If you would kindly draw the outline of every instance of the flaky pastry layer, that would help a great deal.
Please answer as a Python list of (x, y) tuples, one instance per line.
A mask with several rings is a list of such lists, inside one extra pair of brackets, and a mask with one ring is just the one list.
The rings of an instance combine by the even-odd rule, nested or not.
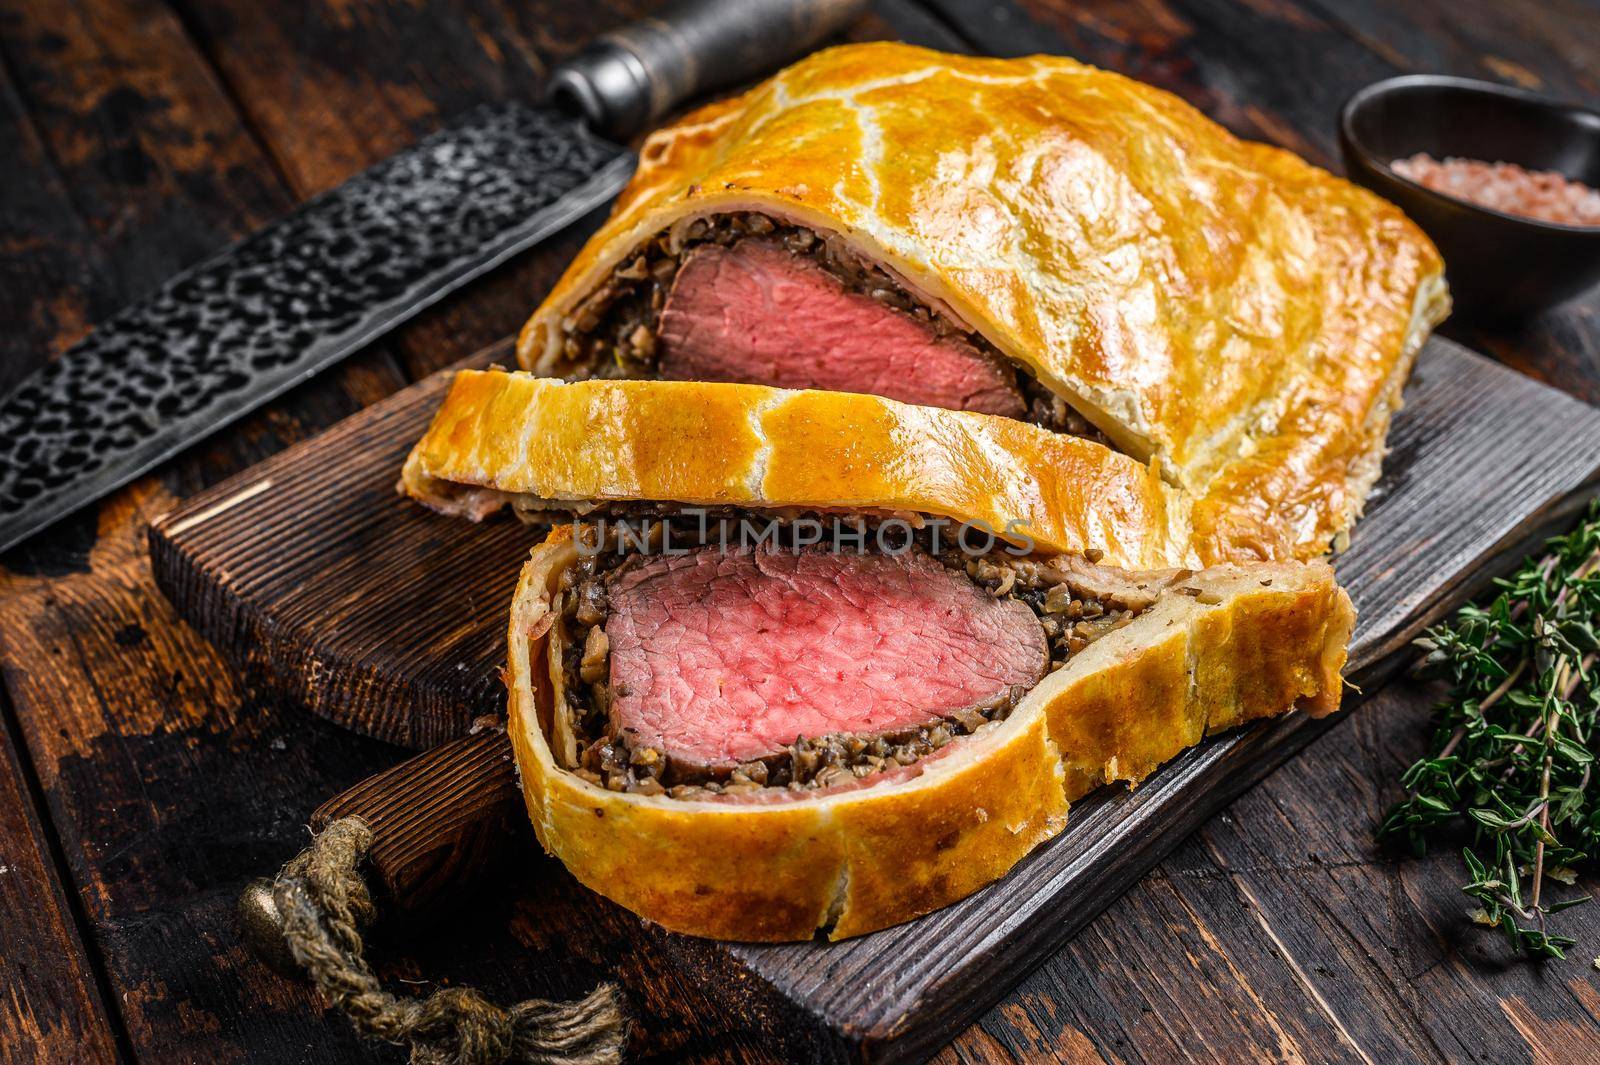
[[(1042, 552), (1101, 552), (1105, 564), (1135, 569), (1194, 565), (1185, 505), (1152, 467), (1092, 442), (1001, 417), (910, 405), (862, 394), (785, 390), (756, 385), (654, 381), (562, 381), (503, 371), (462, 371), (402, 471), (401, 490), (435, 509), (478, 516), (515, 494), (579, 505), (619, 501), (664, 501), (691, 505), (890, 512), (941, 517), (986, 526), (998, 535), (1014, 528)], [(487, 503), (468, 494), (475, 488), (498, 494)]]

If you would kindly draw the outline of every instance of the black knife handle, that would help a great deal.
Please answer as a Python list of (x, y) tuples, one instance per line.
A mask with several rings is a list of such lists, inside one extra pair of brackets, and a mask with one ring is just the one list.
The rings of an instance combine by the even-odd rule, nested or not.
[(696, 95), (750, 80), (785, 64), (849, 24), (865, 10), (867, 0), (674, 0), (654, 15), (603, 35), (553, 72), (548, 92), (554, 101), (583, 115), (591, 126), (621, 140), (631, 137)]

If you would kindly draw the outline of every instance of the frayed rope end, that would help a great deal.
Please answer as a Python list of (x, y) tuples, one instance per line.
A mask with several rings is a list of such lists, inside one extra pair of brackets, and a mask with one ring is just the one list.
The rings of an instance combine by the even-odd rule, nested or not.
[(384, 990), (365, 959), (361, 929), (376, 919), (376, 908), (358, 867), (372, 844), (371, 828), (358, 818), (345, 818), (328, 824), (304, 851), (286, 864), (274, 882), (273, 894), (290, 954), (334, 1007), (344, 1012), (363, 1035), (411, 1048), (411, 1065), (613, 1065), (622, 1061), (630, 1026), (616, 985), (604, 983), (582, 999), (566, 1003), (532, 999), (502, 1009), (471, 988), (441, 988), (424, 999), (401, 999)]

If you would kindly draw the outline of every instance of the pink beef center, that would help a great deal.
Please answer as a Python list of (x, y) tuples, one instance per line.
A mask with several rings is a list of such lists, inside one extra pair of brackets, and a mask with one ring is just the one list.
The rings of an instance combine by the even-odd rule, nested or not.
[(660, 373), (668, 379), (724, 381), (873, 394), (916, 404), (1018, 417), (1026, 410), (1012, 371), (956, 335), (939, 338), (928, 323), (853, 291), (816, 262), (796, 256), (775, 243), (747, 239), (731, 247), (700, 245), (686, 256), (659, 318)]
[(1044, 632), (1030, 608), (1016, 600), (994, 598), (925, 554), (866, 555), (764, 550), (732, 552), (704, 549), (688, 555), (656, 558), (616, 579), (610, 591), (611, 614), (604, 628), (611, 648), (612, 722), (636, 746), (653, 746), (673, 757), (702, 765), (725, 765), (774, 753), (801, 736), (892, 733), (935, 721), (958, 709), (987, 703), (1017, 684), (1030, 689), (1043, 675), (1049, 659)]

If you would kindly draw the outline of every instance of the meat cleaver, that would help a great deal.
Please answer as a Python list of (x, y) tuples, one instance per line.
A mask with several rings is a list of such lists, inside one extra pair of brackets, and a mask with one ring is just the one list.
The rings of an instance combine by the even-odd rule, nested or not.
[(553, 234), (615, 196), (635, 167), (634, 155), (619, 144), (700, 93), (751, 80), (808, 50), (861, 14), (866, 0), (678, 0), (649, 17), (601, 37), (552, 73), (543, 105), (487, 106), (352, 179), (165, 284), (156, 294), (105, 321), (89, 337), (27, 379), (0, 406), (0, 552), (15, 545), (372, 341), (470, 280)]

